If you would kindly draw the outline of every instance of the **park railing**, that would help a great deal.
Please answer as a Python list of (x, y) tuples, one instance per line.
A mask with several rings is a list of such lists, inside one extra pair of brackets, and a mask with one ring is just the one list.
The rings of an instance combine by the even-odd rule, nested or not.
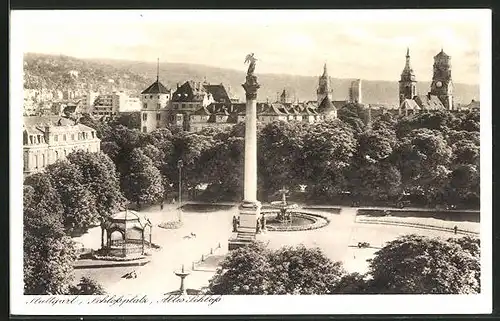
[[(357, 216), (355, 221), (360, 223), (375, 224), (400, 226), (413, 227), (427, 229), (444, 231), (451, 232), (455, 231), (454, 227), (448, 226), (451, 223), (443, 224), (435, 224), (438, 222), (432, 223), (434, 224), (419, 222), (412, 222), (397, 220), (389, 218), (385, 218), (381, 217), (373, 218), (361, 217)], [(465, 229), (462, 225), (459, 229), (457, 225), (456, 235), (457, 234), (473, 235), (475, 236), (479, 235), (479, 232), (466, 228)]]
[(207, 253), (202, 254), (200, 259), (192, 262), (191, 265), (191, 270), (194, 271), (203, 271), (212, 272), (215, 270), (210, 270), (197, 268), (197, 267), (205, 262), (207, 258), (216, 254), (221, 248), (221, 243), (219, 242), (217, 246), (213, 247), (212, 246), (208, 252), (207, 250)]

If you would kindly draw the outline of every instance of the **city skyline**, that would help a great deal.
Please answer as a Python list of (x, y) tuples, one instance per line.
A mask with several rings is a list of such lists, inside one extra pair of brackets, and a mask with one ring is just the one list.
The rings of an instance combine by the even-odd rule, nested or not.
[[(376, 12), (380, 22), (367, 21), (369, 11), (304, 11), (300, 12), (264, 11), (255, 16), (255, 11), (206, 11), (148, 11), (110, 11), (80, 11), (66, 12), (55, 20), (50, 17), (58, 12), (13, 12), (13, 23), (20, 28), (24, 52), (60, 54), (81, 58), (108, 59), (155, 62), (159, 58), (161, 62), (174, 63), (200, 64), (222, 68), (244, 70), (243, 59), (248, 52), (254, 52), (258, 59), (260, 74), (288, 74), (310, 76), (317, 76), (326, 62), (330, 76), (336, 78), (357, 78), (369, 80), (397, 80), (404, 66), (406, 48), (410, 48), (411, 62), (418, 81), (429, 81), (432, 76), (433, 57), (442, 49), (452, 57), (453, 80), (458, 83), (475, 84), (480, 83), (479, 58), (481, 45), (480, 20), (476, 19), (478, 11), (470, 10), (393, 10)], [(249, 18), (249, 22), (244, 25), (240, 21)], [(58, 37), (48, 36), (57, 32)], [(100, 19), (107, 14), (107, 20)], [(60, 33), (62, 27), (66, 32)]]

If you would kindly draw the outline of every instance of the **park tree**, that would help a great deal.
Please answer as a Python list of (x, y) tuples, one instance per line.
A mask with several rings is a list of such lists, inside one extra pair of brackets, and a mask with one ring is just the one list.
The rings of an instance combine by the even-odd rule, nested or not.
[(357, 103), (349, 103), (340, 107), (337, 112), (338, 118), (339, 119), (352, 127), (357, 134), (363, 131), (365, 126), (371, 121), (369, 113), (367, 109), (364, 105)]
[(304, 126), (301, 124), (278, 121), (267, 124), (259, 134), (258, 149), (260, 180), (260, 184), (263, 188), (263, 193), (267, 194), (275, 192), (284, 186), (293, 187), (305, 182), (304, 181), (304, 173), (303, 144)]
[(319, 248), (308, 248), (301, 245), (296, 247), (285, 246), (271, 253), (268, 258), (272, 271), (271, 278), (270, 291), (274, 294), (293, 294), (297, 295), (310, 294), (330, 294), (341, 279), (345, 272), (340, 262), (334, 262), (327, 258)]
[(110, 125), (100, 120), (95, 118), (91, 115), (87, 113), (86, 113), (81, 116), (78, 122), (96, 130), (96, 134), (99, 139), (106, 139), (110, 135), (112, 130)]
[(464, 113), (463, 112), (460, 116), (461, 122), (460, 121), (460, 126), (455, 129), (459, 130), (463, 130), (473, 132), (479, 132), (480, 130), (480, 115), (479, 111), (472, 111)]
[(449, 175), (448, 185), (446, 186), (447, 198), (454, 203), (466, 203), (470, 205), (475, 205), (479, 202), (480, 188), (480, 173), (477, 166), (469, 164), (464, 164), (456, 167)]
[(398, 142), (391, 157), (391, 161), (400, 171), (402, 180), (403, 188), (411, 193), (426, 199), (435, 199), (437, 191), (443, 187), (436, 182), (442, 182), (442, 176), (446, 174), (452, 155), (452, 151), (440, 131), (424, 129), (416, 129)]
[(120, 155), (121, 149), (116, 142), (110, 141), (102, 141), (101, 144), (101, 151), (109, 157), (115, 164), (118, 160), (118, 156)]
[(385, 159), (391, 155), (394, 147), (397, 141), (394, 131), (387, 127), (383, 127), (378, 129), (374, 130), (365, 131), (358, 136), (357, 143), (358, 141), (357, 155), (363, 160), (367, 160), (370, 162), (377, 162)]
[(146, 145), (138, 148), (141, 152), (152, 160), (155, 167), (159, 169), (161, 169), (164, 162), (164, 157), (165, 157), (163, 153), (160, 149), (153, 145), (149, 144)]
[(387, 162), (379, 163), (366, 164), (357, 169), (354, 174), (357, 174), (355, 185), (351, 189), (357, 193), (355, 194), (374, 200), (388, 200), (402, 194), (401, 175), (398, 169), (394, 166)]
[(370, 293), (370, 283), (367, 279), (366, 275), (361, 274), (354, 272), (356, 273), (351, 273), (343, 275), (338, 282), (334, 287), (331, 294), (366, 294)]
[(345, 273), (340, 263), (331, 261), (318, 249), (309, 249), (303, 246), (293, 247), (286, 247), (275, 251), (267, 249), (260, 242), (231, 251), (221, 264), (216, 273), (209, 283), (209, 290), (211, 294), (223, 294), (227, 295), (244, 294), (266, 294), (270, 295), (289, 294), (331, 294)]
[(452, 158), (452, 162), (455, 166), (465, 164), (475, 165), (479, 167), (480, 151), (480, 147), (474, 141), (470, 140), (466, 140), (464, 139), (453, 144), (452, 149), (453, 153)]
[(142, 204), (153, 204), (163, 199), (164, 193), (164, 189), (162, 183), (162, 179), (160, 171), (155, 167), (153, 161), (143, 153), (141, 149), (137, 148), (131, 152), (128, 164), (128, 169), (122, 180), (122, 188), (128, 200), (137, 204), (138, 206)]
[(243, 171), (244, 143), (244, 139), (240, 137), (230, 137), (222, 141), (216, 140), (211, 148), (204, 150), (200, 156), (199, 164), (203, 166), (198, 170), (208, 185), (209, 197), (218, 198), (222, 197), (226, 200), (240, 199), (243, 188)]
[(81, 173), (76, 165), (72, 164), (65, 160), (54, 163), (48, 166), (46, 170), (50, 178), (52, 183), (60, 198), (63, 209), (63, 226), (70, 232), (77, 230), (82, 231), (86, 231), (88, 227), (97, 222), (99, 215), (96, 206), (96, 199), (92, 193), (83, 183), (83, 178)]
[(91, 153), (80, 150), (71, 153), (67, 156), (67, 160), (72, 164), (76, 165), (79, 171), (82, 175), (82, 185), (92, 193), (96, 201), (96, 207), (99, 217), (107, 217), (120, 210), (126, 204), (126, 200), (121, 193), (115, 166), (111, 159), (105, 153)]
[(465, 141), (465, 140), (473, 142), (474, 145), (479, 146), (480, 146), (480, 135), (479, 131), (473, 131), (457, 130), (451, 129), (447, 131), (444, 134), (449, 146), (452, 146), (457, 143), (461, 141)]
[(261, 243), (257, 242), (229, 252), (218, 268), (215, 274), (209, 282), (209, 293), (213, 295), (240, 295), (251, 294), (256, 295), (273, 294), (270, 289), (272, 280), (271, 279), (272, 268), (269, 262), (268, 257), (269, 250)]
[(91, 278), (85, 276), (81, 278), (79, 282), (76, 286), (72, 286), (69, 291), (71, 295), (103, 295), (107, 293), (104, 289), (98, 282)]
[(349, 164), (356, 150), (356, 140), (352, 131), (340, 122), (330, 123), (325, 122), (311, 125), (304, 136), (303, 143), (304, 171), (308, 186), (312, 186), (312, 193), (316, 196), (324, 195), (322, 196), (334, 195), (342, 191), (346, 188), (345, 177), (345, 171)]
[[(437, 238), (432, 238), (415, 235), (405, 235), (387, 243), (383, 248), (376, 253), (374, 258), (370, 261), (369, 272), (372, 278), (370, 286), (375, 293), (398, 294), (466, 294), (479, 293), (480, 288), (479, 277), (479, 256), (473, 255), (467, 247), (461, 245), (460, 241), (448, 241)], [(467, 245), (472, 242), (462, 242)]]
[(200, 173), (200, 169), (202, 165), (199, 160), (203, 152), (211, 148), (214, 142), (213, 137), (201, 135), (197, 133), (182, 132), (172, 137), (173, 149), (169, 159), (166, 163), (164, 171), (169, 174), (168, 178), (170, 182), (177, 186), (179, 182), (177, 163), (181, 159), (184, 167), (182, 180), (184, 187), (190, 189), (201, 183), (205, 183), (204, 179)]
[(65, 233), (62, 222), (63, 208), (59, 200), (56, 189), (52, 186), (49, 176), (43, 172), (29, 176), (25, 181), (23, 199), (23, 263), (24, 293), (28, 295), (61, 294), (67, 294), (72, 280), (72, 265), (77, 256), (72, 241)]
[(114, 124), (119, 125), (125, 126), (129, 129), (140, 129), (141, 121), (140, 116), (141, 118), (141, 113), (139, 112), (132, 112), (130, 113), (124, 114), (120, 114), (118, 118), (114, 121)]

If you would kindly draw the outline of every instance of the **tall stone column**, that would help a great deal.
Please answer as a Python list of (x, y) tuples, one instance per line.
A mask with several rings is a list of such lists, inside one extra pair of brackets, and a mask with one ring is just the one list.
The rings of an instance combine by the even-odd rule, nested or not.
[(249, 72), (246, 78), (246, 82), (242, 85), (246, 93), (245, 135), (244, 175), (244, 198), (242, 203), (239, 207), (239, 224), (236, 237), (229, 240), (228, 248), (231, 250), (250, 243), (254, 241), (260, 216), (261, 203), (257, 199), (257, 101), (257, 91), (260, 86), (257, 81), (257, 77)]
[(256, 75), (247, 75), (246, 82), (242, 85), (245, 89), (246, 95), (245, 133), (245, 145), (244, 168), (244, 199), (239, 209), (240, 213), (240, 230), (245, 231), (251, 230), (255, 234), (257, 220), (260, 215), (261, 204), (257, 199), (257, 101), (257, 91), (260, 87), (257, 81)]

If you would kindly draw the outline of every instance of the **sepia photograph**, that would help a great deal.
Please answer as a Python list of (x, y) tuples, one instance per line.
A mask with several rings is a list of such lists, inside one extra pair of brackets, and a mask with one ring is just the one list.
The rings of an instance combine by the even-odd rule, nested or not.
[(11, 210), (11, 311), (17, 314), (295, 314), (491, 313), (492, 174), (491, 155), (491, 10), (414, 9), (410, 10), (54, 10), (11, 12), (10, 104)]

